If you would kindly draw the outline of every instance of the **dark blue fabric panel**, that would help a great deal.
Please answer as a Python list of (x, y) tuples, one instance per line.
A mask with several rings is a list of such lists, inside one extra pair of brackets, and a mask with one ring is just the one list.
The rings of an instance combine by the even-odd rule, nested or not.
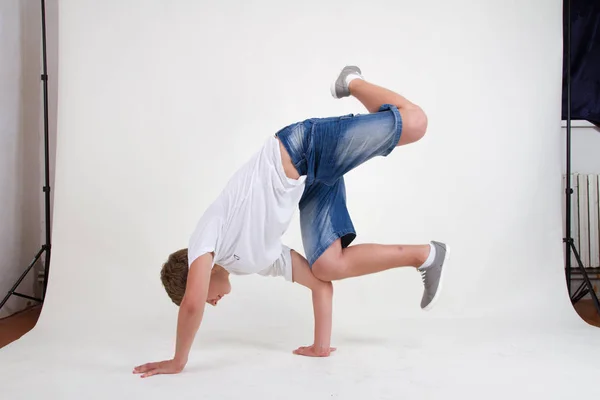
[[(573, 120), (587, 120), (600, 126), (600, 0), (571, 0), (571, 111)], [(562, 120), (567, 118), (567, 83), (566, 79), (567, 69), (567, 0), (564, 0), (564, 7), (563, 21), (564, 43), (563, 88), (562, 105)]]

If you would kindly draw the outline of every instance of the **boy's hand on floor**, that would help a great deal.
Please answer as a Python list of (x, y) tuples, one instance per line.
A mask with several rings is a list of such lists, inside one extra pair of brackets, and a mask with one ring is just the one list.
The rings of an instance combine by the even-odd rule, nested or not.
[(336, 351), (336, 348), (331, 347), (327, 349), (320, 349), (313, 345), (310, 346), (300, 347), (293, 352), (294, 354), (299, 355), (311, 357), (326, 357), (330, 356), (331, 352)]
[(172, 359), (173, 360), (169, 360), (158, 362), (149, 363), (139, 366), (135, 367), (133, 371), (134, 374), (142, 374), (140, 378), (144, 378), (159, 374), (176, 374), (181, 372), (184, 368), (185, 364), (176, 361)]

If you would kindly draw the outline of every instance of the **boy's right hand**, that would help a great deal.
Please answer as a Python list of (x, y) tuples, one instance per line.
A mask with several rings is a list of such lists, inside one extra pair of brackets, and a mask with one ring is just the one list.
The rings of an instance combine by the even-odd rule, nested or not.
[(133, 371), (134, 374), (142, 374), (140, 378), (144, 378), (159, 374), (176, 374), (181, 372), (185, 368), (185, 363), (179, 362), (173, 359), (157, 362), (149, 363), (135, 367)]
[(181, 372), (187, 363), (189, 352), (203, 316), (204, 308), (208, 295), (208, 291), (213, 261), (213, 253), (208, 253), (198, 257), (191, 265), (187, 277), (185, 294), (179, 308), (178, 318), (176, 348), (175, 354), (173, 359), (157, 362), (149, 363), (135, 367), (133, 371), (134, 374), (142, 374), (140, 378), (144, 378), (159, 374), (176, 374)]

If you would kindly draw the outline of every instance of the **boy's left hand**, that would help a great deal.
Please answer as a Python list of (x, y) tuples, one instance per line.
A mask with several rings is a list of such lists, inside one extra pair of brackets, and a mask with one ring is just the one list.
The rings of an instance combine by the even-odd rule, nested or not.
[(314, 345), (308, 346), (300, 347), (293, 352), (294, 354), (299, 355), (311, 357), (326, 357), (330, 356), (331, 352), (336, 351), (336, 348), (331, 347), (326, 349), (320, 349)]
[(161, 362), (154, 362), (135, 367), (133, 371), (134, 374), (141, 374), (141, 378), (144, 378), (159, 374), (176, 374), (181, 373), (185, 366), (185, 363), (175, 361), (174, 359), (170, 360), (166, 360)]

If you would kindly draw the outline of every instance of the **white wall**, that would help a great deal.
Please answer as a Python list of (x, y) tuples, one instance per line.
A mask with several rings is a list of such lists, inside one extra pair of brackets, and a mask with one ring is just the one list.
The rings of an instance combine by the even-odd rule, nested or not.
[[(0, 66), (3, 87), (0, 93), (1, 126), (0, 169), (1, 199), (0, 252), (0, 297), (4, 294), (28, 263), (43, 239), (43, 226), (44, 220), (41, 188), (42, 184), (42, 142), (41, 85), (38, 78), (41, 67), (39, 56), (40, 49), (39, 0), (7, 0), (0, 3), (1, 32), (0, 39), (1, 53), (7, 55)], [(49, 59), (51, 175), (52, 197), (54, 196), (54, 161), (56, 141), (56, 133), (58, 50), (58, 17), (57, 0), (47, 0), (48, 51)], [(573, 150), (572, 167), (574, 172), (600, 173), (600, 131), (590, 125), (575, 121), (573, 132)], [(24, 307), (25, 301), (14, 297), (0, 313), (0, 317)], [(34, 285), (32, 272), (19, 289), (26, 293), (39, 295), (39, 288)]]
[[(360, 64), (369, 80), (393, 88), (425, 107), (430, 117), (429, 136), (421, 143), (400, 149), (389, 158), (374, 160), (347, 176), (349, 206), (359, 233), (357, 242), (421, 242), (435, 238), (453, 243), (456, 269), (447, 282), (448, 293), (440, 307), (448, 315), (535, 315), (550, 306), (568, 310), (562, 267), (560, 179), (560, 108), (562, 43), (559, 2), (531, 1), (510, 7), (499, 1), (481, 3), (477, 8), (461, 3), (460, 21), (447, 17), (460, 6), (438, 0), (435, 7), (413, 2), (343, 3), (316, 6), (315, 2), (264, 6), (254, 3), (233, 9), (214, 3), (146, 1), (143, 8), (135, 2), (63, 1), (61, 8), (61, 70), (54, 267), (46, 315), (54, 321), (96, 315), (84, 329), (119, 318), (174, 315), (158, 279), (160, 265), (170, 251), (185, 245), (196, 221), (233, 173), (265, 139), (282, 126), (303, 118), (364, 111), (354, 100), (334, 101), (327, 92), (331, 78), (347, 62)], [(336, 284), (336, 318), (349, 325), (358, 323), (352, 310), (360, 310), (361, 321), (390, 317), (389, 303), (399, 304), (398, 315), (421, 316), (418, 301), (421, 291), (418, 275), (406, 270)], [(234, 279), (234, 292), (214, 316), (224, 327), (247, 322), (247, 307), (262, 311), (261, 322), (271, 321), (267, 315), (286, 309), (290, 318), (309, 311), (304, 291), (277, 281), (251, 277)], [(554, 291), (553, 299), (513, 290), (516, 280), (536, 288), (537, 292)], [(298, 225), (294, 222), (284, 241), (302, 251)], [(343, 27), (332, 29), (332, 16), (344, 19)]]
[[(572, 121), (572, 130), (571, 151), (572, 149), (571, 168), (573, 173), (600, 173), (600, 129), (587, 121)], [(562, 132), (563, 138), (563, 142), (566, 140), (566, 122), (563, 121), (563, 127)], [(565, 162), (563, 159), (563, 170), (565, 170)], [(567, 149), (563, 146), (563, 152)], [(562, 157), (566, 159), (566, 155)]]
[[(0, 3), (0, 52), (2, 59), (0, 68), (0, 168), (0, 299), (4, 296), (31, 261), (41, 245), (43, 214), (42, 188), (43, 184), (42, 143), (43, 135), (42, 126), (41, 46), (41, 19), (40, 2), (36, 0), (5, 0)], [(56, 130), (56, 81), (52, 82), (57, 73), (57, 0), (49, 0), (47, 8), (49, 73), (51, 77), (50, 90), (50, 131), (54, 154)], [(19, 287), (18, 291), (26, 294), (40, 296), (40, 288), (35, 282), (36, 271), (31, 271)], [(19, 311), (27, 305), (27, 301), (13, 296), (0, 312), (0, 317)]]

